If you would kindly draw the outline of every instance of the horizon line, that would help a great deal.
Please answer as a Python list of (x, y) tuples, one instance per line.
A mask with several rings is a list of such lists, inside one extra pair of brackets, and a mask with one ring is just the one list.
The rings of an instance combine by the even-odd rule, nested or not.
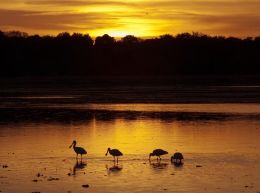
[(172, 33), (166, 33), (158, 35), (150, 36), (137, 36), (133, 34), (129, 34), (122, 36), (115, 36), (108, 34), (110, 33), (105, 33), (102, 35), (95, 35), (93, 36), (89, 34), (91, 33), (74, 32), (62, 31), (58, 33), (54, 34), (40, 34), (34, 33), (34, 34), (26, 32), (27, 31), (12, 30), (2, 31), (0, 28), (0, 32), (2, 32), (5, 34), (7, 33), (18, 32), (25, 35), (26, 36), (35, 36), (46, 37), (44, 36), (56, 37), (60, 34), (65, 33), (69, 33), (70, 35), (77, 34), (88, 35), (92, 38), (101, 37), (105, 35), (108, 35), (116, 39), (121, 39), (128, 36), (132, 36), (143, 39), (150, 39), (157, 38), (162, 36), (169, 35), (175, 37), (178, 35), (183, 34), (188, 34), (192, 35), (197, 34), (202, 36), (215, 37), (233, 38), (244, 39), (251, 38), (255, 38), (260, 37), (260, 34), (255, 36), (235, 36), (229, 35), (229, 36), (218, 34), (217, 35), (209, 34), (201, 32), (194, 32), (196, 31), (188, 32), (182, 32), (174, 34)]

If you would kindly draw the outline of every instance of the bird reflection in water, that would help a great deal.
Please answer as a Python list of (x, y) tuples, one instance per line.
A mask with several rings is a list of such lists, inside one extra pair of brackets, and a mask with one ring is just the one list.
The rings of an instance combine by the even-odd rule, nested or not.
[(185, 163), (179, 162), (181, 163), (174, 163), (176, 162), (172, 163), (176, 168), (182, 168), (184, 164)]
[(114, 174), (118, 173), (123, 169), (122, 166), (120, 166), (114, 162), (114, 165), (110, 167), (107, 165), (106, 166), (107, 172), (109, 176), (111, 173), (116, 173)]
[(168, 165), (168, 163), (162, 163), (161, 161), (155, 162), (149, 161), (150, 165), (155, 169), (165, 169)]
[(81, 170), (83, 170), (86, 166), (87, 168), (87, 163), (86, 163), (81, 160), (79, 163), (78, 159), (73, 167), (72, 175), (76, 176), (76, 173)]

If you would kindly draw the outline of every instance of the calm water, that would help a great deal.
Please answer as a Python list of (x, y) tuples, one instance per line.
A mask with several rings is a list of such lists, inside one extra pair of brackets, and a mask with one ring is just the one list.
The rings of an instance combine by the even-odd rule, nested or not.
[[(56, 104), (30, 103), (28, 112), (23, 109), (15, 107), (14, 103), (9, 104), (5, 102), (2, 106), (2, 115), (0, 127), (0, 191), (9, 193), (14, 192), (97, 192), (209, 192), (260, 192), (260, 104), (88, 104)], [(68, 147), (75, 138), (80, 146), (84, 147), (88, 152), (81, 163), (76, 161), (74, 151)], [(147, 155), (155, 148), (161, 148), (166, 150), (170, 153), (164, 157), (159, 165), (155, 159), (150, 163)], [(114, 165), (111, 157), (105, 157), (107, 147), (120, 149), (125, 155), (121, 157), (118, 165)], [(170, 163), (170, 156), (178, 150), (184, 154), (185, 160), (183, 167), (176, 167)], [(60, 121), (59, 117), (66, 118), (71, 116), (83, 116), (78, 119), (68, 119), (68, 121)], [(13, 122), (3, 111), (11, 110)], [(53, 113), (54, 119), (48, 119), (48, 113)], [(82, 114), (88, 113), (92, 115), (85, 118)], [(89, 188), (83, 188), (82, 184), (88, 184)], [(80, 111), (67, 111), (69, 110), (82, 110)], [(49, 111), (55, 109), (55, 113)], [(166, 114), (168, 118), (162, 118)], [(195, 167), (199, 165), (203, 167)]]

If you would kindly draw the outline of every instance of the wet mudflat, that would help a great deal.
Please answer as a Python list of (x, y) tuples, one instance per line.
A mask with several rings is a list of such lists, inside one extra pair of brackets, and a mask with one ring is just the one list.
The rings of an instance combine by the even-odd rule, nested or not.
[[(105, 161), (100, 158), (95, 158), (81, 161), (81, 163), (69, 158), (64, 160), (53, 158), (38, 158), (42, 162), (33, 161), (29, 162), (35, 166), (27, 172), (28, 168), (13, 166), (13, 169), (7, 172), (4, 171), (0, 173), (7, 176), (1, 179), (1, 188), (2, 192), (85, 192), (86, 190), (92, 192), (113, 192), (117, 191), (134, 192), (162, 192), (166, 191), (173, 192), (255, 192), (259, 191), (259, 164), (256, 164), (257, 160), (250, 158), (250, 161), (245, 161), (238, 156), (233, 156), (233, 158), (219, 163), (218, 159), (224, 159), (224, 155), (210, 154), (197, 155), (187, 154), (190, 157), (182, 167), (176, 167), (168, 162), (165, 158), (159, 163), (150, 163), (146, 160), (135, 158), (131, 158), (126, 156), (129, 160), (123, 160), (116, 166), (110, 161)], [(21, 165), (27, 165), (28, 163), (21, 162)], [(196, 167), (198, 163), (203, 167)], [(247, 165), (252, 165), (249, 169)], [(39, 177), (37, 172), (41, 172)], [(47, 168), (40, 167), (45, 165)]]
[[(0, 191), (5, 192), (115, 192), (224, 192), (260, 192), (259, 182), (260, 178), (260, 121), (257, 117), (258, 106), (254, 105), (250, 108), (243, 108), (237, 104), (232, 104), (229, 112), (222, 108), (226, 105), (204, 106), (193, 105), (171, 106), (159, 105), (155, 106), (132, 104), (128, 104), (112, 106), (104, 104), (90, 107), (96, 110), (107, 110), (103, 117), (110, 113), (114, 115), (106, 119), (90, 111), (91, 116), (87, 119), (63, 121), (56, 120), (46, 121), (43, 115), (42, 119), (17, 119), (17, 122), (5, 121), (1, 122), (0, 139)], [(74, 139), (78, 141), (77, 145), (85, 148), (88, 152), (87, 156), (83, 156), (82, 160), (76, 161), (75, 154), (69, 146)], [(163, 156), (159, 164), (155, 157), (150, 163), (148, 159), (149, 153), (156, 148), (166, 149), (170, 154)], [(111, 156), (106, 157), (105, 154), (108, 147), (120, 149), (125, 155), (119, 158), (119, 163), (115, 165)], [(170, 162), (171, 155), (177, 151), (182, 152), (185, 158), (183, 166), (177, 167)], [(186, 119), (178, 119), (174, 118), (176, 112), (180, 113), (186, 111)], [(215, 118), (220, 116), (211, 113), (225, 113), (232, 113), (224, 118)], [(205, 120), (195, 113), (205, 112), (208, 116)], [(162, 118), (165, 112), (173, 113), (174, 117)], [(155, 113), (161, 116), (141, 116), (148, 112)], [(127, 112), (134, 113), (130, 110), (134, 108), (135, 116), (124, 116)], [(66, 115), (62, 106), (55, 110)], [(36, 113), (40, 113), (40, 109), (31, 107)], [(15, 115), (26, 116), (19, 111)], [(80, 109), (76, 107), (71, 107), (69, 109)], [(234, 113), (240, 117), (233, 116)], [(123, 115), (119, 113), (123, 111)]]
[[(23, 193), (34, 192), (112, 192), (191, 192), (195, 193), (208, 192), (251, 192), (256, 193), (260, 192), (260, 140), (260, 123), (259, 86), (225, 86), (183, 87), (179, 86), (169, 87), (125, 87), (102, 88), (78, 86), (70, 89), (63, 87), (39, 86), (39, 88), (25, 87), (18, 88), (3, 84), (5, 88), (0, 91), (0, 192), (19, 192)], [(74, 150), (69, 147), (73, 140), (77, 140), (77, 145), (85, 148), (88, 153), (82, 160), (76, 161)], [(119, 164), (114, 164), (112, 156), (104, 156), (108, 147), (117, 148), (125, 154), (119, 158)], [(159, 164), (155, 158), (149, 163), (149, 154), (156, 148), (167, 150), (170, 154), (162, 156), (162, 160)], [(184, 156), (184, 165), (177, 167), (170, 162), (170, 157), (177, 151), (182, 152)]]

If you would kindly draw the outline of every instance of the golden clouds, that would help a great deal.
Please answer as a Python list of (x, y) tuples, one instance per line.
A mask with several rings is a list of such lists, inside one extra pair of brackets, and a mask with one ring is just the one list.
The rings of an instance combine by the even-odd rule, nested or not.
[(167, 33), (177, 34), (176, 33), (197, 31), (214, 35), (218, 34), (240, 36), (254, 36), (259, 35), (260, 29), (260, 2), (257, 0), (237, 0), (231, 2), (227, 0), (164, 0), (149, 0), (139, 0), (125, 1), (121, 0), (113, 1), (87, 0), (67, 0), (63, 1), (55, 0), (30, 0), (26, 1), (18, 0), (11, 1), (7, 0), (2, 0), (0, 3), (1, 8), (0, 13), (0, 29), (5, 30), (23, 30), (32, 33), (49, 34), (47, 33), (55, 34), (64, 31), (89, 33), (94, 36), (106, 33), (116, 36), (122, 36), (129, 34), (140, 36), (154, 36)]

